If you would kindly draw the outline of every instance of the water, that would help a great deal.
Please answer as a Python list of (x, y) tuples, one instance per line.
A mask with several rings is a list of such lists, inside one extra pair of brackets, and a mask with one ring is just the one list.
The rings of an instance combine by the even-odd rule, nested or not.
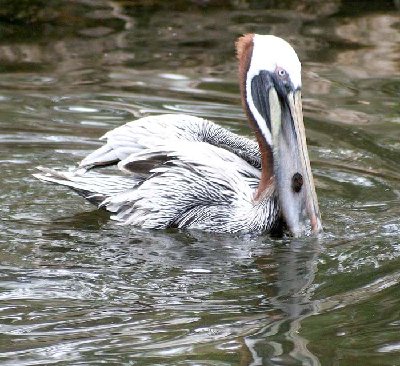
[[(2, 365), (239, 365), (400, 365), (400, 169), (400, 61), (400, 17), (397, 1), (363, 2), (287, 2), (279, 6), (267, 1), (208, 4), (204, 2), (129, 2), (83, 1), (10, 2), (2, 7), (0, 22), (0, 159), (1, 163), (0, 284), (0, 361)], [(30, 177), (37, 165), (69, 168), (98, 145), (97, 138), (110, 129), (141, 116), (167, 112), (185, 112), (213, 120), (240, 133), (249, 134), (240, 105), (233, 42), (240, 33), (248, 32), (273, 33), (291, 41), (303, 62), (303, 96), (309, 148), (325, 229), (324, 237), (297, 240), (241, 237), (194, 232), (148, 231), (117, 226), (104, 214), (63, 188), (43, 184)]]

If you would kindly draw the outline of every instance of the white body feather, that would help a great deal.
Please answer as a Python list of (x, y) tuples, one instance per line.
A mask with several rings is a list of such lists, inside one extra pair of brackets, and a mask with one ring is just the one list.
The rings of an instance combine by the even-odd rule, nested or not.
[[(42, 173), (34, 175), (41, 180), (64, 185), (73, 189), (93, 203), (113, 213), (112, 218), (124, 224), (130, 224), (148, 228), (185, 227), (218, 232), (270, 232), (279, 221), (279, 207), (274, 188), (263, 198), (255, 202), (253, 198), (260, 179), (260, 155), (257, 142), (237, 135), (207, 120), (186, 115), (162, 115), (139, 119), (108, 132), (102, 137), (107, 141), (104, 145), (83, 159), (78, 170), (67, 173), (41, 168)], [(116, 164), (123, 175), (113, 176), (87, 171), (95, 167)]]

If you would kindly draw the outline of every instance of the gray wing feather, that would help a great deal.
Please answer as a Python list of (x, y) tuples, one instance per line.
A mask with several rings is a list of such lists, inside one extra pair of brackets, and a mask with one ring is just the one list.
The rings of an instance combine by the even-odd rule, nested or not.
[(80, 171), (80, 170), (72, 172), (59, 171), (43, 167), (38, 167), (41, 173), (32, 174), (33, 176), (40, 180), (51, 183), (55, 183), (61, 185), (66, 186), (72, 189), (92, 203), (98, 205), (106, 199), (106, 198), (135, 187), (135, 186), (141, 182), (131, 177), (114, 176), (90, 172)]
[[(270, 223), (259, 219), (260, 214), (255, 206), (253, 199), (254, 189), (258, 183), (260, 175), (260, 171), (229, 151), (201, 142), (181, 142), (178, 146), (174, 144), (164, 144), (132, 155), (120, 163), (122, 169), (131, 161), (136, 161), (148, 156), (163, 154), (169, 158), (167, 162), (151, 170), (151, 176), (135, 188), (107, 198), (101, 205), (115, 213), (112, 218), (124, 224), (132, 224), (147, 228), (187, 227), (224, 232), (246, 231), (264, 230)], [(260, 227), (253, 228), (252, 223)], [(261, 210), (265, 207), (260, 205)]]
[[(168, 114), (164, 115), (146, 117), (130, 122), (106, 133), (101, 139), (106, 140), (106, 144), (87, 156), (80, 164), (80, 167), (90, 169), (96, 166), (107, 165), (112, 164), (125, 159), (130, 155), (140, 151), (150, 149), (157, 145), (163, 144), (165, 140), (178, 142), (189, 141), (194, 141), (205, 142), (212, 145), (220, 147), (232, 152), (254, 166), (260, 168), (261, 159), (257, 143), (245, 137), (239, 136), (226, 129), (221, 127), (210, 121), (201, 118), (179, 114)], [(149, 164), (149, 169), (155, 165)]]

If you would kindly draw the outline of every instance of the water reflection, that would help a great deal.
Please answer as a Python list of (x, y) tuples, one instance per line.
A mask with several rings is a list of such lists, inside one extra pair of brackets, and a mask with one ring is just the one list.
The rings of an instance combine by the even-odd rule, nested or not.
[[(0, 330), (3, 338), (1, 360), (3, 365), (96, 363), (99, 359), (108, 363), (124, 364), (219, 365), (301, 365), (358, 364), (369, 365), (396, 364), (398, 358), (399, 330), (398, 270), (399, 266), (399, 131), (398, 126), (400, 78), (398, 2), (298, 1), (178, 2), (81, 1), (52, 3), (37, 1), (8, 3), (0, 11), (0, 89), (1, 219)], [(29, 176), (37, 165), (71, 167), (98, 144), (97, 138), (110, 129), (143, 115), (170, 112), (183, 112), (209, 118), (243, 134), (249, 134), (240, 105), (232, 43), (239, 34), (250, 31), (279, 34), (295, 45), (303, 62), (304, 106), (310, 153), (326, 231), (319, 240), (281, 241), (264, 238), (217, 236), (201, 233), (144, 231), (116, 226), (105, 213), (99, 212), (62, 188), (40, 185)]]
[[(311, 300), (313, 290), (313, 286), (320, 250), (318, 242), (291, 241), (285, 245), (274, 247), (272, 256), (261, 256), (254, 260), (268, 281), (273, 282), (273, 290), (268, 292), (268, 296), (274, 309), (279, 309), (281, 314), (275, 315), (271, 323), (263, 327), (253, 335), (246, 338), (246, 342), (253, 359), (249, 365), (268, 364), (269, 360), (277, 364), (291, 364), (297, 361), (303, 364), (319, 365), (318, 358), (307, 349), (308, 340), (302, 337), (300, 333), (302, 320), (314, 314), (316, 308)], [(271, 271), (272, 267), (276, 271)]]

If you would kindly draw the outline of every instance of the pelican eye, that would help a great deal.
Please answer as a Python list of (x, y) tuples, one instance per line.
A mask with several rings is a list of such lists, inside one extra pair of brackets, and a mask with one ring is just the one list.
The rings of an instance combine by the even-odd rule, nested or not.
[(276, 70), (277, 75), (282, 79), (286, 79), (288, 75), (285, 69), (281, 68), (278, 67)]
[(303, 183), (303, 178), (301, 174), (297, 172), (297, 173), (294, 174), (292, 178), (292, 189), (295, 193), (299, 193), (302, 187)]

